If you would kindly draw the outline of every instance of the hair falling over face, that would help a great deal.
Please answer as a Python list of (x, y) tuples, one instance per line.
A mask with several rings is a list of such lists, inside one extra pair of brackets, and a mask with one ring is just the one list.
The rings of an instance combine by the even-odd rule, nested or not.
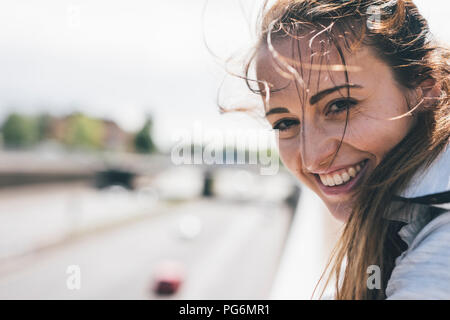
[[(427, 23), (411, 0), (353, 0), (341, 1), (319, 0), (281, 0), (266, 2), (262, 9), (258, 24), (259, 40), (245, 67), (243, 77), (252, 93), (261, 95), (266, 105), (272, 95), (281, 94), (289, 87), (289, 83), (294, 84), (297, 97), (297, 104), (301, 111), (300, 123), (304, 123), (305, 110), (310, 93), (317, 90), (323, 77), (327, 77), (338, 86), (333, 77), (340, 72), (344, 80), (344, 90), (339, 92), (342, 98), (350, 98), (351, 79), (349, 71), (365, 72), (354, 65), (348, 64), (346, 58), (365, 46), (389, 67), (397, 84), (404, 91), (409, 111), (395, 119), (413, 115), (416, 120), (409, 133), (384, 156), (354, 195), (351, 212), (321, 280), (324, 289), (334, 277), (336, 290), (335, 299), (384, 299), (386, 286), (393, 268), (395, 259), (405, 248), (397, 234), (398, 228), (385, 218), (393, 201), (393, 196), (405, 188), (418, 168), (431, 163), (448, 143), (450, 135), (449, 95), (450, 85), (449, 49), (433, 41)], [(286, 83), (272, 83), (259, 79), (251, 79), (249, 75), (262, 48), (271, 55), (272, 67)], [(367, 289), (367, 268), (371, 265), (378, 265), (382, 271), (382, 289)], [(350, 121), (349, 108), (345, 108), (340, 142), (327, 167), (332, 165), (346, 137), (347, 129)], [(291, 53), (280, 52), (277, 45), (281, 42), (289, 42)], [(298, 134), (304, 147), (307, 127), (300, 125)], [(408, 98), (410, 92), (419, 92), (420, 96), (413, 99)], [(318, 78), (312, 81), (311, 70), (317, 71)], [(373, 18), (373, 7), (377, 9), (377, 19)], [(330, 59), (332, 51), (337, 59)], [(308, 151), (301, 149), (304, 156)]]

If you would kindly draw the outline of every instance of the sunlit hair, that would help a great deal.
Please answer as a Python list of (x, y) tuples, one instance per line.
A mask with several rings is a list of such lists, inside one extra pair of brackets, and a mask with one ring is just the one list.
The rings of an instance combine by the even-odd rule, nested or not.
[[(362, 0), (279, 0), (269, 6), (267, 1), (263, 8), (259, 24), (259, 42), (245, 67), (245, 79), (250, 90), (263, 96), (267, 102), (271, 92), (284, 90), (269, 83), (250, 78), (249, 71), (255, 62), (258, 50), (264, 47), (269, 50), (275, 62), (274, 68), (288, 80), (295, 81), (301, 107), (305, 102), (305, 89), (314, 85), (304, 75), (304, 70), (312, 69), (327, 72), (333, 82), (333, 72), (344, 72), (346, 81), (350, 82), (348, 71), (353, 67), (346, 64), (344, 52), (352, 53), (362, 46), (367, 46), (382, 60), (391, 67), (396, 82), (403, 91), (408, 102), (409, 112), (403, 115), (417, 117), (416, 124), (399, 144), (388, 153), (367, 179), (367, 183), (356, 192), (352, 211), (323, 275), (326, 286), (334, 276), (336, 288), (336, 299), (384, 299), (386, 286), (395, 264), (395, 258), (405, 249), (397, 235), (398, 230), (386, 218), (397, 194), (410, 182), (413, 175), (422, 165), (428, 166), (448, 143), (450, 134), (449, 100), (450, 72), (448, 48), (435, 42), (431, 36), (427, 23), (412, 1)], [(382, 271), (382, 289), (367, 290), (367, 268), (371, 265), (378, 265)], [(441, 96), (431, 99), (409, 95), (421, 86), (424, 91), (423, 83), (428, 83), (430, 87), (439, 86)], [(312, 46), (312, 41), (318, 41), (321, 49), (310, 56), (308, 65), (302, 64), (300, 46)], [(292, 57), (283, 56), (275, 50), (273, 42), (287, 40), (292, 42)], [(328, 58), (333, 49), (342, 61), (339, 65), (331, 64)], [(334, 156), (335, 158), (344, 138), (348, 120), (348, 108), (347, 116), (340, 143)], [(380, 20), (373, 19), (373, 6), (377, 6)]]

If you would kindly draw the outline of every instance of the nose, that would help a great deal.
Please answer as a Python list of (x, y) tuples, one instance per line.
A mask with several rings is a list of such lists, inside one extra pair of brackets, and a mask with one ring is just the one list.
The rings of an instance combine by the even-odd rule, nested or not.
[(309, 126), (304, 126), (303, 131), (300, 135), (300, 140), (302, 167), (304, 171), (313, 172), (319, 172), (327, 169), (332, 165), (342, 137), (342, 133), (338, 134), (330, 127), (326, 127), (314, 124), (310, 124)]

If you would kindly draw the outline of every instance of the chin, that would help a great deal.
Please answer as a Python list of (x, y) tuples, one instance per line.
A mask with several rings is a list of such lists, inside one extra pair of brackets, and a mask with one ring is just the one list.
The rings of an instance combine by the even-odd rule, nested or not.
[(348, 219), (351, 213), (351, 207), (348, 202), (330, 203), (325, 202), (325, 204), (333, 217), (339, 221), (342, 222), (347, 222)]
[(315, 193), (318, 195), (318, 196), (328, 209), (333, 217), (339, 221), (343, 222), (347, 221), (351, 213), (352, 194), (342, 194), (331, 196), (327, 196), (323, 194), (321, 190), (317, 187), (317, 183), (308, 176), (297, 176), (298, 179)]

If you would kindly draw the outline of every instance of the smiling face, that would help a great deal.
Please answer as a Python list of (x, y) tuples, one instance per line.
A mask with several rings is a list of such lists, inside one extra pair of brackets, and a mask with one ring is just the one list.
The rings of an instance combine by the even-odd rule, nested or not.
[(289, 79), (282, 75), (270, 51), (264, 45), (259, 49), (256, 61), (256, 70), (258, 80), (267, 82), (271, 87), (271, 93), (265, 103), (266, 116), (273, 128), (279, 130), (279, 150), (281, 158), (286, 167), (302, 182), (316, 193), (325, 203), (333, 216), (342, 221), (347, 219), (352, 207), (352, 195), (388, 152), (402, 140), (414, 124), (414, 118), (409, 116), (393, 120), (388, 119), (399, 116), (409, 111), (405, 95), (406, 91), (395, 81), (390, 67), (374, 55), (368, 47), (362, 47), (357, 51), (350, 53), (344, 52), (345, 65), (350, 66), (347, 72), (348, 79), (343, 71), (331, 71), (327, 66), (343, 64), (336, 50), (330, 50), (323, 59), (322, 68), (309, 68), (313, 54), (313, 66), (320, 65), (320, 55), (300, 43), (300, 53), (293, 51), (293, 40), (285, 40), (274, 41), (274, 48), (281, 56), (291, 58), (300, 63), (296, 68), (304, 83), (304, 87), (297, 81)]

